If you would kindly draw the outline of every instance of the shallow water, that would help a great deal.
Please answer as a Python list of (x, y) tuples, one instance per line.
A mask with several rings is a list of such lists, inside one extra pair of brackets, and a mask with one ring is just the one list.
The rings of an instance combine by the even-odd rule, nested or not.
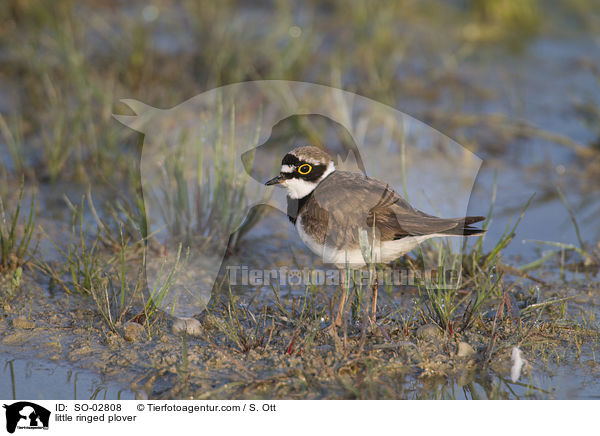
[[(535, 240), (563, 242), (578, 245), (575, 229), (571, 223), (567, 209), (556, 193), (556, 186), (561, 189), (575, 212), (584, 241), (593, 244), (600, 238), (600, 229), (594, 216), (600, 211), (600, 180), (585, 179), (573, 150), (535, 137), (518, 140), (511, 148), (503, 150), (501, 167), (485, 161), (478, 178), (479, 189), (474, 189), (470, 210), (474, 212), (489, 202), (495, 171), (498, 177), (498, 192), (496, 204), (500, 213), (489, 231), (490, 239), (502, 232), (510, 218), (516, 218), (530, 196), (536, 195), (519, 226), (517, 240)], [(500, 56), (483, 65), (477, 66), (469, 74), (470, 78), (495, 91), (500, 96), (480, 106), (467, 109), (468, 113), (501, 113), (513, 120), (524, 120), (547, 132), (563, 135), (585, 146), (598, 138), (598, 126), (586, 125), (573, 107), (584, 102), (600, 106), (600, 84), (592, 72), (582, 67), (582, 62), (600, 58), (600, 47), (597, 42), (586, 39), (557, 40), (546, 36), (532, 43), (525, 54), (518, 56)], [(512, 243), (505, 252), (509, 254), (532, 255), (536, 244), (532, 243), (523, 244)], [(579, 177), (578, 183), (572, 182)]]
[(135, 399), (135, 394), (125, 387), (120, 386), (93, 372), (74, 368), (64, 363), (49, 362), (38, 359), (28, 359), (16, 358), (3, 352), (0, 356), (0, 398), (16, 400), (30, 399), (76, 400), (99, 399), (106, 400), (129, 399)]
[(600, 381), (598, 381), (598, 364), (594, 363), (595, 369), (565, 366), (557, 367), (555, 373), (551, 374), (539, 372), (533, 372), (529, 375), (522, 377), (516, 382), (512, 382), (509, 376), (499, 376), (494, 374), (478, 375), (464, 379), (439, 379), (439, 383), (431, 382), (426, 383), (416, 382), (414, 391), (409, 394), (407, 398), (418, 399), (441, 399), (464, 400), (493, 399), (558, 399), (567, 400), (600, 399)]

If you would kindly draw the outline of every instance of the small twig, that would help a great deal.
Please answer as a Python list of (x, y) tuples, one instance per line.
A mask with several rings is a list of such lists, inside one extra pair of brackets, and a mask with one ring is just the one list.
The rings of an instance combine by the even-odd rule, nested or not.
[(570, 297), (566, 297), (553, 300), (532, 304), (522, 309), (522, 312), (524, 312), (543, 307), (553, 304), (562, 302), (570, 300), (576, 297), (572, 296), (568, 296)]

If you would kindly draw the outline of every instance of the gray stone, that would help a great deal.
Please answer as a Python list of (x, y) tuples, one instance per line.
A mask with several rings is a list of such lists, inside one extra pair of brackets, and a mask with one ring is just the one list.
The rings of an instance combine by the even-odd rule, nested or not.
[(470, 357), (476, 354), (476, 352), (471, 345), (465, 342), (460, 342), (458, 345), (458, 349), (457, 356), (460, 357)]
[(427, 325), (420, 326), (417, 330), (416, 334), (418, 338), (425, 340), (440, 340), (443, 336), (443, 331), (437, 326), (433, 324), (425, 324)]
[(132, 342), (136, 342), (142, 340), (145, 334), (145, 330), (143, 326), (135, 322), (126, 322), (123, 327), (124, 336), (126, 340)]
[(185, 334), (189, 336), (200, 336), (203, 331), (202, 327), (200, 323), (197, 319), (193, 318), (177, 318), (174, 323), (172, 327), (173, 333), (177, 335), (181, 335)]

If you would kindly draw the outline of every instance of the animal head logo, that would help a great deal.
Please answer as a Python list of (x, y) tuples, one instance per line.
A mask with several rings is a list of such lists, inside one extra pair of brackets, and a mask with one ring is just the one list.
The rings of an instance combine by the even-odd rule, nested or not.
[(8, 405), (4, 405), (6, 418), (6, 428), (9, 433), (14, 433), (17, 428), (36, 429), (48, 429), (50, 416), (51, 412), (43, 407), (31, 402), (22, 401)]
[[(229, 85), (203, 93), (170, 109), (157, 109), (135, 100), (122, 100), (135, 114), (114, 116), (118, 121), (145, 135), (140, 163), (143, 197), (149, 233), (159, 244), (149, 244), (146, 266), (148, 285), (155, 301), (163, 310), (181, 317), (196, 315), (206, 307), (218, 277), (223, 273), (223, 261), (226, 255), (239, 256), (238, 243), (260, 219), (265, 205), (288, 213), (284, 191), (264, 186), (264, 182), (280, 171), (282, 156), (298, 146), (314, 145), (328, 152), (338, 168), (355, 171), (384, 180), (398, 192), (408, 194), (412, 204), (424, 210), (448, 216), (465, 216), (472, 186), (482, 161), (460, 145), (423, 123), (390, 107), (342, 90), (308, 83), (281, 81), (257, 81)], [(247, 265), (265, 256), (263, 252), (239, 260)], [(263, 248), (259, 238), (253, 243), (256, 250)], [(441, 210), (432, 210), (431, 204), (441, 204)], [(266, 238), (275, 229), (267, 228), (264, 233)]]

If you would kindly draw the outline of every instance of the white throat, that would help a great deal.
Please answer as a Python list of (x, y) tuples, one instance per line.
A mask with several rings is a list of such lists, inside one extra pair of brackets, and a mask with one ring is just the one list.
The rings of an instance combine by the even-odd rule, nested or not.
[(292, 199), (299, 199), (304, 197), (308, 195), (317, 187), (319, 183), (335, 170), (335, 166), (332, 160), (328, 165), (328, 166), (323, 174), (317, 181), (311, 182), (296, 178), (287, 180), (281, 183), (287, 190), (288, 196)]

